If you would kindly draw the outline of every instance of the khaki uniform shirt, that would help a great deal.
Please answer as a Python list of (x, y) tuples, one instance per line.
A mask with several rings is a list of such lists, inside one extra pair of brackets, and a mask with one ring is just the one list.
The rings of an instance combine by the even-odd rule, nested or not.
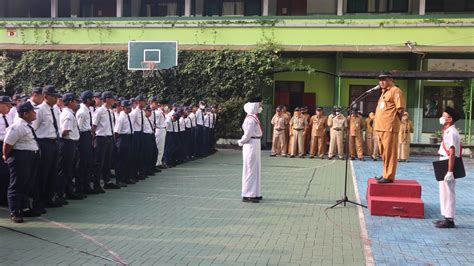
[(276, 114), (275, 114), (272, 119), (271, 122), (274, 128), (274, 130), (281, 131), (285, 130), (287, 127), (288, 122), (288, 118), (283, 114), (279, 116)]
[(364, 129), (365, 125), (364, 125), (365, 123), (361, 116), (350, 116), (349, 121), (349, 136), (362, 136), (362, 130)]
[(401, 108), (405, 108), (405, 101), (403, 93), (401, 89), (395, 86), (389, 88), (384, 92), (380, 96), (376, 110), (375, 117), (375, 123), (374, 130), (376, 131), (391, 132), (398, 133), (400, 126), (400, 120), (397, 109)]
[(346, 127), (347, 129), (347, 121), (344, 115), (342, 114), (340, 114), (336, 116), (331, 117), (330, 123), (328, 120), (328, 125), (332, 128), (330, 129), (339, 130), (337, 131), (344, 130)]
[(290, 126), (291, 125), (293, 129), (301, 130), (305, 128), (307, 125), (308, 124), (307, 121), (303, 115), (302, 115), (299, 117), (293, 116), (293, 117), (290, 122)]
[(413, 132), (413, 125), (410, 119), (406, 121), (401, 121), (399, 135), (399, 141), (401, 142), (405, 142), (410, 143), (411, 139), (410, 138), (410, 133)]
[(323, 115), (324, 116), (319, 117), (316, 115), (315, 115), (311, 117), (309, 124), (312, 128), (311, 136), (324, 136), (327, 124), (327, 117)]
[(366, 124), (366, 131), (368, 134), (372, 134), (373, 132), (373, 122), (374, 118), (370, 119), (372, 118), (368, 118), (365, 120)]

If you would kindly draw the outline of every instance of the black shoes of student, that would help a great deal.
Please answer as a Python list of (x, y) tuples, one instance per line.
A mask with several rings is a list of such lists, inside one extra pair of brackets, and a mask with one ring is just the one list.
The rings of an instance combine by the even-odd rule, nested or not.
[(19, 214), (11, 213), (10, 216), (10, 220), (14, 222), (15, 223), (22, 223), (24, 222), (23, 217)]
[(455, 228), (455, 224), (453, 220), (447, 219), (442, 220), (444, 221), (439, 221), (439, 222), (435, 224), (435, 227), (442, 229)]
[(93, 191), (94, 194), (101, 194), (105, 193), (105, 191), (102, 187), (98, 186), (100, 187), (94, 187), (92, 191)]
[(259, 203), (259, 201), (257, 197), (243, 197), (242, 200), (244, 202)]
[(127, 187), (127, 184), (124, 182), (118, 181), (120, 182), (118, 182), (115, 184), (121, 188)]
[(382, 184), (386, 184), (395, 182), (393, 180), (389, 179), (381, 178), (383, 179), (378, 180), (377, 183)]
[(124, 182), (126, 184), (136, 184), (136, 182), (134, 180), (130, 179), (125, 179)]
[(28, 209), (25, 211), (23, 211), (23, 217), (39, 217), (43, 214), (41, 212), (35, 209)]
[(104, 189), (120, 189), (120, 186), (117, 185), (113, 183), (109, 182), (110, 183), (105, 183), (104, 185)]

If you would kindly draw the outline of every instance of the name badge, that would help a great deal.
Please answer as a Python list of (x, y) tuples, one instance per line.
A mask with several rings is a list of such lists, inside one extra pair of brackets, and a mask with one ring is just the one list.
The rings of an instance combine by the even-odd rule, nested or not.
[(386, 102), (381, 102), (379, 105), (380, 110), (381, 109), (384, 109), (385, 103)]

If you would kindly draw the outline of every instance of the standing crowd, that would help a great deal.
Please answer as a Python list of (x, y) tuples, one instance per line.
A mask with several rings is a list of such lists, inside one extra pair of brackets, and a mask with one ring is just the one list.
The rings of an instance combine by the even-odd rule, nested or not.
[[(277, 106), (276, 112), (271, 121), (273, 128), (273, 139), (271, 156), (288, 156), (292, 158), (296, 156), (303, 158), (308, 154), (310, 159), (317, 157), (323, 160), (327, 154), (328, 159), (344, 159), (345, 152), (344, 143), (348, 140), (349, 158), (352, 160), (357, 159), (364, 160), (364, 155), (370, 156), (376, 162), (380, 157), (377, 133), (374, 129), (375, 123), (375, 115), (372, 111), (365, 119), (357, 109), (352, 109), (351, 114), (346, 117), (342, 112), (342, 107), (333, 107), (332, 113), (328, 116), (324, 115), (324, 110), (320, 107), (316, 108), (316, 112), (312, 117), (308, 112), (308, 107), (296, 107), (292, 116), (285, 106)], [(398, 133), (399, 142), (398, 157), (398, 161), (408, 161), (410, 153), (410, 135), (413, 131), (413, 124), (409, 117), (408, 113), (404, 112), (400, 124), (400, 129)]]
[(141, 95), (131, 99), (116, 96), (111, 91), (101, 92), (83, 91), (79, 97), (72, 93), (60, 94), (54, 86), (34, 87), (30, 97), (14, 95), (13, 100), (8, 96), (0, 96), (0, 138), (1, 145), (0, 176), (0, 204), (9, 206), (11, 220), (16, 223), (22, 223), (24, 217), (36, 217), (46, 213), (46, 208), (56, 208), (68, 204), (68, 200), (83, 200), (87, 195), (104, 193), (109, 189), (119, 189), (138, 182), (158, 172), (193, 159), (202, 158), (216, 152), (214, 131), (217, 120), (217, 111), (215, 107), (207, 107), (205, 102), (201, 101), (198, 105), (185, 106), (152, 97), (148, 99)]

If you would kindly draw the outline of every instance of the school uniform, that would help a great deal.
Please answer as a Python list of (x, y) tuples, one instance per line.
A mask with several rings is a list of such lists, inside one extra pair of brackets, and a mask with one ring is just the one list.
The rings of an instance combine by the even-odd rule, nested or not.
[(154, 130), (153, 124), (150, 119), (149, 117), (145, 117), (144, 130), (144, 135), (143, 133), (144, 141), (144, 148), (142, 152), (143, 153), (144, 163), (144, 170), (147, 175), (153, 175), (154, 173), (153, 169), (154, 170), (157, 158), (157, 153)]
[[(62, 136), (61, 153), (61, 163), (59, 172), (58, 187), (58, 192), (59, 196), (63, 196), (65, 193), (70, 199), (83, 198), (76, 194), (75, 188), (75, 184), (73, 183), (74, 173), (74, 168), (80, 136), (78, 124), (75, 116), (73, 110), (67, 107), (64, 107), (61, 113), (60, 118), (60, 124), (61, 132), (68, 131), (70, 133), (66, 136)], [(77, 183), (83, 183), (76, 179)]]
[(191, 119), (189, 116), (184, 119), (185, 125), (185, 132), (184, 136), (185, 142), (185, 159), (188, 160), (192, 158), (192, 139), (193, 141), (192, 132), (192, 124)]
[(146, 178), (145, 172), (144, 161), (145, 161), (143, 152), (144, 142), (144, 138), (143, 134), (144, 129), (145, 117), (144, 111), (137, 107), (129, 114), (131, 119), (133, 128), (133, 148), (132, 152), (134, 155), (134, 166), (135, 177), (142, 179)]
[(166, 166), (169, 167), (174, 165), (174, 125), (172, 119), (172, 117), (168, 115), (165, 120), (166, 124), (166, 132), (167, 130), (166, 136), (164, 152), (163, 160)]
[(103, 193), (100, 183), (102, 179), (104, 183), (104, 188), (117, 188), (116, 186), (110, 185), (111, 181), (110, 172), (112, 159), (113, 145), (114, 147), (112, 110), (104, 105), (97, 109), (93, 117), (92, 123), (96, 127), (95, 134), (96, 135), (94, 144), (95, 148), (94, 155), (95, 173), (93, 182), (95, 190)]
[(133, 159), (134, 155), (132, 151), (133, 149), (132, 143), (133, 133), (133, 128), (131, 120), (130, 115), (122, 111), (117, 119), (117, 121), (114, 128), (114, 132), (117, 136), (117, 154), (118, 152), (116, 171), (116, 178), (117, 182), (122, 182), (128, 184), (135, 183), (131, 179), (135, 176), (133, 164)]
[(210, 146), (210, 153), (214, 153), (215, 149), (216, 140), (215, 137), (215, 127), (217, 120), (217, 114), (212, 112), (210, 114), (210, 128), (209, 132), (210, 138), (209, 136)]
[(9, 126), (13, 124), (10, 114), (0, 114), (0, 205), (7, 205), (7, 192), (9, 184), (9, 172), (8, 165), (4, 161), (2, 157), (3, 155), (3, 149), (2, 149), (5, 137), (6, 131)]
[(78, 180), (76, 180), (76, 192), (81, 193), (91, 193), (91, 182), (93, 178), (94, 166), (93, 147), (91, 129), (92, 131), (92, 111), (85, 104), (81, 103), (79, 109), (76, 114), (76, 119), (78, 123), (80, 134), (78, 149), (80, 156), (78, 171)]
[(196, 155), (196, 133), (197, 121), (196, 114), (192, 112), (191, 112), (188, 117), (191, 123), (191, 127), (190, 140), (191, 144), (190, 146), (190, 150), (191, 158), (194, 158)]
[(204, 116), (205, 111), (202, 109), (198, 109), (196, 112), (196, 139), (195, 137), (196, 143), (196, 156), (199, 157), (204, 157), (205, 155), (205, 145), (204, 141), (205, 137)]
[(180, 145), (179, 146), (178, 159), (180, 162), (184, 162), (186, 158), (187, 140), (185, 130), (186, 132), (185, 118), (181, 117), (180, 117), (178, 121), (178, 128), (177, 137), (179, 140)]
[(203, 151), (203, 156), (208, 156), (210, 152), (210, 138), (211, 124), (211, 115), (208, 113), (206, 113), (204, 117), (204, 126), (203, 143), (202, 147)]
[(156, 166), (161, 166), (163, 162), (164, 149), (165, 145), (167, 129), (166, 131), (166, 116), (163, 111), (164, 110), (158, 109), (154, 111), (154, 112), (156, 120), (155, 125), (156, 125), (155, 134), (155, 138), (158, 152), (157, 157)]

